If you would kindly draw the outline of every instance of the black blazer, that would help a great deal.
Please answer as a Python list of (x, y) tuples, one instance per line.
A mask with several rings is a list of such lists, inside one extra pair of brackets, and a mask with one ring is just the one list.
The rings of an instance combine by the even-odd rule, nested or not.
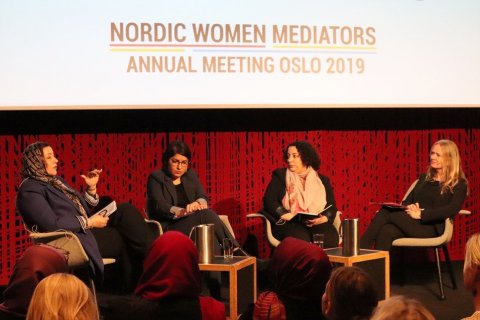
[[(79, 210), (69, 198), (64, 193), (47, 183), (33, 179), (28, 178), (21, 183), (17, 196), (16, 203), (17, 210), (22, 217), (25, 224), (30, 228), (36, 227), (39, 232), (48, 232), (60, 230), (68, 230), (77, 235), (83, 247), (90, 259), (92, 270), (96, 278), (100, 280), (103, 275), (103, 264), (96, 240), (90, 230), (83, 230), (77, 216), (81, 216)], [(90, 209), (83, 197), (77, 191), (77, 195), (86, 211), (88, 213)], [(59, 177), (65, 184), (67, 183)]]
[[(171, 178), (163, 169), (152, 172), (149, 176), (147, 182), (147, 213), (150, 218), (160, 221), (167, 221), (172, 220), (174, 215), (171, 211), (172, 206), (177, 206), (178, 202), (177, 195)], [(207, 201), (208, 198), (200, 181), (195, 171), (190, 169), (181, 176), (181, 182), (186, 192), (187, 198), (190, 203), (201, 198)]]

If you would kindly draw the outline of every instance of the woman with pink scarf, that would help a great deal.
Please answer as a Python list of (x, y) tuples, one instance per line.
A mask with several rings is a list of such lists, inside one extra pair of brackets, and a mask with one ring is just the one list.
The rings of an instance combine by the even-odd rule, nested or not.
[[(273, 234), (277, 239), (281, 240), (289, 236), (311, 242), (313, 234), (317, 233), (324, 234), (324, 248), (334, 247), (338, 246), (339, 236), (333, 224), (337, 210), (331, 185), (327, 177), (319, 174), (320, 160), (312, 145), (304, 141), (297, 141), (290, 144), (284, 152), (284, 159), (288, 167), (277, 169), (273, 172), (272, 178), (266, 190), (264, 197), (264, 208), (262, 213), (271, 221)], [(306, 219), (300, 218), (299, 212), (319, 214), (317, 218)]]

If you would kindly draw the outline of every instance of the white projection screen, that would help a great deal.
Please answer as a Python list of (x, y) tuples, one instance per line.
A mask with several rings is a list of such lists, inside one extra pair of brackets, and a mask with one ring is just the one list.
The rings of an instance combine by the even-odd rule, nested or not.
[(396, 1), (362, 0), (341, 1), (333, 0), (249, 0), (237, 1), (197, 0), (179, 1), (153, 0), (77, 1), (55, 0), (0, 0), (0, 110), (200, 108), (368, 107), (480, 107), (480, 0), (408, 0)]

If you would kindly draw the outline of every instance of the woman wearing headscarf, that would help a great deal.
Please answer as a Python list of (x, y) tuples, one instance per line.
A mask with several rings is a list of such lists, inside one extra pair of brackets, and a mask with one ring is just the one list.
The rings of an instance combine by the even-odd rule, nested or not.
[[(57, 175), (58, 161), (51, 146), (45, 142), (35, 142), (27, 147), (23, 152), (21, 174), (23, 180), (19, 188), (16, 204), (17, 208), (25, 223), (32, 231), (45, 232), (61, 230), (67, 230), (76, 234), (90, 259), (92, 273), (96, 279), (101, 281), (103, 277), (103, 268), (102, 257), (113, 258), (117, 259), (116, 265), (121, 268), (121, 279), (117, 281), (123, 285), (125, 290), (132, 290), (135, 282), (141, 272), (141, 266), (145, 253), (153, 239), (149, 232), (149, 229), (140, 213), (130, 203), (119, 204), (117, 210), (109, 218), (101, 215), (92, 215), (99, 202), (99, 196), (95, 190), (102, 170), (94, 169), (86, 175), (81, 175), (86, 185), (86, 190), (82, 195), (66, 183), (65, 179)], [(138, 271), (136, 277), (133, 269)]]
[(200, 296), (201, 286), (201, 278), (198, 263), (198, 253), (193, 242), (181, 232), (169, 231), (157, 239), (153, 244), (148, 253), (144, 263), (144, 271), (135, 290), (135, 294), (156, 304), (163, 317), (167, 319), (202, 319), (218, 320), (226, 318), (224, 304), (209, 297)]
[(269, 273), (271, 285), (271, 289), (264, 292), (260, 295), (255, 305), (242, 315), (242, 319), (303, 319), (323, 319), (321, 307), (321, 300), (332, 268), (328, 257), (322, 249), (316, 245), (291, 237), (286, 237), (274, 251), (271, 261)]
[[(337, 210), (334, 197), (333, 191), (328, 178), (318, 173), (320, 166), (320, 160), (312, 145), (304, 141), (296, 141), (287, 146), (284, 152), (284, 157), (287, 167), (277, 169), (273, 172), (271, 180), (266, 189), (263, 201), (264, 205), (262, 213), (267, 217), (272, 224), (272, 230), (274, 237), (281, 240), (289, 236), (311, 242), (314, 233), (324, 234), (324, 248), (337, 247), (339, 240), (338, 233), (333, 225)], [(319, 215), (310, 219), (301, 219), (297, 216), (300, 211)]]
[(68, 271), (67, 259), (66, 256), (56, 249), (45, 245), (35, 245), (28, 247), (16, 263), (8, 285), (3, 293), (3, 301), (0, 305), (0, 320), (14, 320), (25, 319), (32, 295), (38, 283), (44, 278), (55, 273), (64, 273)]

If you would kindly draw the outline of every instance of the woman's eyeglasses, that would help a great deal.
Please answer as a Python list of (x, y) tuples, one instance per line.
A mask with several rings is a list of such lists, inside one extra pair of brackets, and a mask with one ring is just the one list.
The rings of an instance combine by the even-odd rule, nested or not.
[(188, 160), (181, 161), (177, 159), (171, 159), (169, 160), (172, 165), (176, 166), (181, 165), (179, 166), (184, 167), (188, 166), (189, 162)]

